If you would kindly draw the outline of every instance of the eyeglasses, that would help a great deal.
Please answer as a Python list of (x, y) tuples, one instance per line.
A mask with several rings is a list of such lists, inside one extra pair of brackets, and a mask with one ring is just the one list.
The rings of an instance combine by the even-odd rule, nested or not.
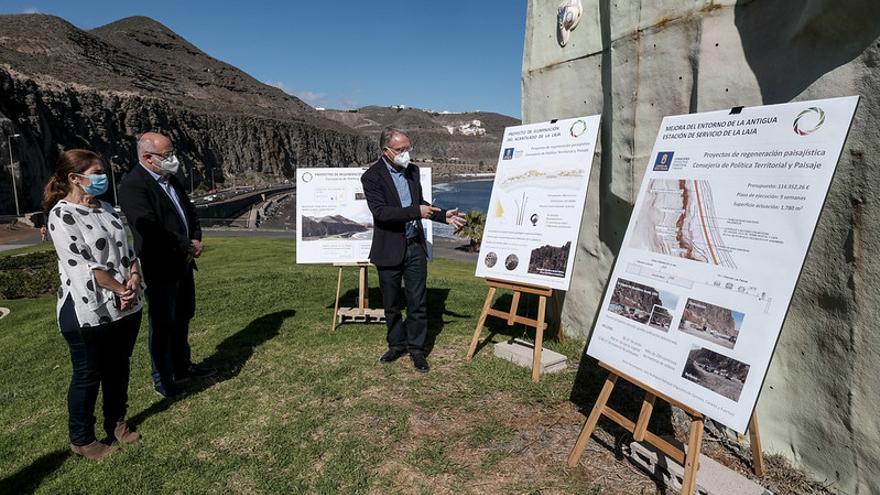
[(400, 153), (413, 151), (414, 147), (412, 146), (411, 146), (399, 149), (388, 147), (385, 148), (388, 149), (398, 154)]
[(163, 159), (163, 160), (168, 158), (173, 155), (174, 155), (176, 150), (173, 149), (169, 151), (164, 153), (148, 152), (146, 152), (147, 154), (157, 156)]

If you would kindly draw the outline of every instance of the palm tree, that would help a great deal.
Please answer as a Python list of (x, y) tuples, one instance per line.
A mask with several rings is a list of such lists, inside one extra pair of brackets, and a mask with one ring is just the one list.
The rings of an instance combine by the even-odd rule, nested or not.
[(486, 219), (485, 214), (477, 210), (471, 210), (466, 213), (465, 218), (465, 225), (455, 233), (461, 238), (470, 240), (470, 249), (475, 252), (479, 251)]

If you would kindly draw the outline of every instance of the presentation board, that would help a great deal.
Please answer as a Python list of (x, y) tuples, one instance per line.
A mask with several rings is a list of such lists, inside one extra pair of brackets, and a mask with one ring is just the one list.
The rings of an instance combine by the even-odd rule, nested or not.
[(748, 426), (858, 102), (858, 96), (667, 117), (662, 122), (587, 351), (590, 356), (743, 434)]
[(600, 116), (592, 116), (510, 127), (505, 129), (485, 224), (476, 272), (477, 276), (565, 290), (569, 287), (598, 131)]
[[(297, 170), (296, 209), (296, 262), (301, 264), (320, 263), (343, 263), (368, 262), (373, 230), (373, 218), (367, 204), (360, 179), (366, 168), (301, 168)], [(425, 201), (431, 202), (431, 168), (420, 168), (420, 180)], [(433, 240), (432, 221), (423, 220), (429, 256), (432, 251)]]

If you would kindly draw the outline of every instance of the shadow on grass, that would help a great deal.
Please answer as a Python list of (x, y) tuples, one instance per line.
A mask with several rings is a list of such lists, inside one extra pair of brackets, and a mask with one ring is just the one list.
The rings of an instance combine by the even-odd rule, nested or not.
[[(583, 353), (570, 395), (570, 401), (576, 405), (582, 414), (589, 415), (609, 374), (605, 369), (600, 367), (597, 360)], [(645, 394), (643, 390), (620, 378), (616, 383), (608, 402), (609, 406), (635, 422), (638, 417)], [(675, 432), (673, 427), (671, 406), (663, 400), (656, 400), (649, 425), (650, 431), (660, 436), (673, 436)], [(600, 441), (595, 436), (590, 439), (595, 440), (614, 451), (619, 458), (623, 456), (620, 448), (624, 443), (628, 444), (632, 439), (631, 434), (610, 420), (604, 417), (599, 421), (599, 426), (615, 438), (615, 445), (609, 446)]]
[(33, 493), (42, 482), (46, 478), (58, 469), (71, 454), (67, 449), (64, 449), (45, 454), (28, 466), (13, 474), (0, 480), (0, 493)]
[[(589, 415), (609, 374), (607, 370), (599, 366), (599, 361), (588, 355), (589, 339), (583, 349), (569, 399), (585, 417)], [(620, 377), (616, 383), (606, 405), (635, 422), (639, 415), (646, 392)], [(675, 433), (672, 406), (663, 400), (656, 400), (647, 430), (661, 437), (673, 437)], [(624, 458), (622, 446), (627, 445), (633, 440), (632, 434), (609, 419), (603, 416), (596, 427), (601, 428), (614, 438), (614, 444), (610, 445), (597, 437), (594, 433), (590, 440), (596, 442), (612, 451), (620, 461)], [(609, 287), (610, 278), (605, 283), (600, 301), (604, 301)], [(598, 311), (593, 318), (589, 328), (595, 328), (599, 313)], [(608, 0), (603, 0), (602, 5), (606, 12), (609, 7)]]
[[(212, 355), (203, 361), (202, 365), (216, 368), (218, 372), (214, 379), (194, 381), (186, 390), (186, 394), (178, 400), (184, 400), (205, 390), (217, 383), (236, 377), (253, 354), (255, 348), (278, 335), (282, 323), (296, 314), (295, 310), (289, 309), (262, 316), (254, 320), (244, 328), (223, 340)], [(16, 473), (0, 481), (0, 493), (31, 493), (49, 476), (59, 468), (71, 453), (65, 449), (46, 454)], [(175, 400), (163, 399), (127, 420), (134, 425), (138, 425), (150, 417), (169, 408)]]
[[(489, 335), (477, 343), (475, 355), (488, 345), (497, 342), (493, 339), (499, 335), (507, 337), (503, 340), (512, 340), (516, 338), (523, 338), (535, 341), (535, 328), (516, 323), (509, 326), (505, 320), (489, 315), (486, 319), (483, 331), (488, 329)], [(538, 319), (538, 296), (530, 294), (522, 294), (517, 311), (518, 316), (534, 319)], [(544, 333), (544, 341), (558, 338), (556, 334), (558, 327), (557, 317), (552, 314), (552, 305), (548, 302), (546, 315), (548, 326)], [(513, 297), (511, 293), (504, 293), (494, 299), (492, 309), (503, 311), (510, 311)]]
[(296, 311), (291, 308), (262, 316), (254, 320), (241, 330), (223, 340), (216, 348), (214, 353), (203, 361), (200, 365), (217, 369), (217, 374), (212, 378), (200, 380), (195, 380), (185, 387), (185, 394), (177, 399), (163, 399), (153, 404), (128, 420), (129, 424), (138, 425), (150, 417), (167, 409), (174, 403), (195, 395), (211, 387), (216, 384), (236, 377), (253, 354), (255, 348), (278, 335), (282, 323), (288, 318), (295, 316)]
[[(585, 417), (589, 415), (609, 374), (607, 370), (600, 367), (597, 360), (587, 355), (585, 347), (570, 395), (570, 401), (576, 405)], [(639, 415), (645, 392), (622, 378), (619, 378), (606, 405), (635, 422)], [(639, 468), (624, 452), (624, 446), (628, 446), (634, 439), (631, 433), (603, 415), (597, 426), (610, 435), (612, 441), (608, 442), (593, 433), (589, 440), (612, 452), (618, 461), (627, 462), (631, 466)], [(665, 401), (658, 399), (655, 404), (648, 428), (649, 431), (669, 440), (675, 435), (671, 406)], [(661, 481), (662, 477), (654, 477), (654, 483), (658, 493), (667, 493), (666, 488)], [(575, 439), (571, 439), (573, 448)]]
[(428, 334), (426, 338), (425, 349), (425, 354), (429, 356), (433, 349), (437, 338), (443, 330), (446, 324), (452, 322), (443, 319), (444, 316), (449, 316), (455, 318), (466, 319), (471, 317), (471, 315), (461, 314), (450, 310), (445, 306), (449, 295), (450, 289), (427, 288), (427, 318)]
[[(426, 313), (428, 332), (425, 343), (425, 355), (430, 354), (436, 342), (437, 338), (442, 332), (446, 324), (453, 321), (444, 320), (444, 317), (460, 318), (462, 319), (471, 318), (471, 315), (463, 314), (452, 311), (447, 308), (446, 303), (451, 289), (445, 288), (429, 288), (427, 290), (427, 302)], [(358, 289), (350, 289), (340, 296), (340, 307), (357, 307)], [(377, 288), (370, 288), (368, 292), (368, 306), (375, 309), (383, 309), (381, 291)], [(327, 307), (331, 315), (334, 306), (332, 301)], [(337, 329), (353, 323), (346, 322), (337, 326)], [(403, 294), (404, 318), (405, 316), (406, 298)]]

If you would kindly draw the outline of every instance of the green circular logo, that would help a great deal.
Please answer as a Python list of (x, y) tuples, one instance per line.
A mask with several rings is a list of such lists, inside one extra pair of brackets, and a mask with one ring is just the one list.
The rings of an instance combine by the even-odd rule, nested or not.
[[(807, 135), (819, 129), (824, 124), (825, 118), (825, 113), (821, 108), (815, 107), (809, 107), (798, 114), (794, 120), (793, 127), (794, 132), (802, 136)], [(810, 118), (814, 113), (817, 119), (812, 128), (806, 128), (810, 123)], [(805, 122), (801, 122), (803, 118)]]

